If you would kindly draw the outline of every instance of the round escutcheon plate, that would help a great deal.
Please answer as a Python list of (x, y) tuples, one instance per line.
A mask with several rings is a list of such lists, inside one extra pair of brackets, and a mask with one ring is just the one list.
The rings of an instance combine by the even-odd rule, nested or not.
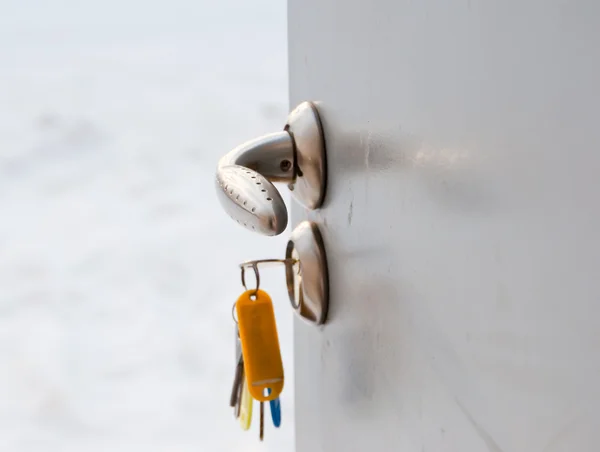
[(286, 249), (286, 259), (294, 259), (299, 262), (293, 266), (286, 266), (286, 280), (289, 297), (293, 308), (302, 319), (314, 325), (321, 325), (325, 323), (327, 316), (329, 300), (328, 270), (325, 251), (321, 235), (316, 224), (305, 220), (297, 226), (292, 233)]
[(290, 113), (285, 129), (290, 133), (294, 141), (296, 169), (295, 167), (295, 180), (289, 184), (293, 197), (304, 206), (310, 209), (318, 209), (323, 203), (326, 191), (327, 177), (326, 150), (323, 129), (318, 111), (315, 105), (310, 102), (303, 102)]

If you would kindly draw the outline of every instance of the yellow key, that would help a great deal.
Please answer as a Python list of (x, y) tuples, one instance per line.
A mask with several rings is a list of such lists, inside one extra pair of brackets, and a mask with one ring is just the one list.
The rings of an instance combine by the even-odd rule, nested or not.
[(239, 418), (240, 424), (243, 430), (249, 430), (251, 425), (252, 417), (253, 399), (248, 389), (248, 385), (246, 381), (241, 384), (243, 385), (241, 402), (240, 409), (240, 414)]
[(268, 294), (259, 289), (254, 300), (250, 297), (256, 292), (250, 289), (240, 296), (236, 303), (236, 307), (247, 385), (253, 398), (262, 402), (276, 399), (282, 391), (284, 383), (284, 374), (275, 319), (272, 302)]

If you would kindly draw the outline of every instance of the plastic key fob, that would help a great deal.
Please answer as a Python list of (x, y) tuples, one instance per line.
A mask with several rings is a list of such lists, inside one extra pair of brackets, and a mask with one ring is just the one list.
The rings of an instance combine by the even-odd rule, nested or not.
[(240, 335), (246, 380), (249, 391), (253, 398), (259, 401), (268, 401), (276, 399), (282, 391), (284, 383), (284, 375), (277, 330), (272, 302), (268, 294), (261, 290), (248, 290), (239, 297), (236, 304), (239, 331)]

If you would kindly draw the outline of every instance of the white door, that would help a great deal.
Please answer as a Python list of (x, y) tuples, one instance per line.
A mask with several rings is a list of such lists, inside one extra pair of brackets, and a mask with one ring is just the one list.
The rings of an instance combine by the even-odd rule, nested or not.
[(328, 150), (329, 182), (325, 205), (316, 212), (294, 205), (293, 220), (313, 219), (320, 227), (329, 256), (331, 301), (328, 324), (320, 329), (295, 321), (296, 452), (322, 451), (583, 452), (599, 451), (600, 407), (600, 3), (592, 1), (377, 1), (289, 0), (290, 106), (309, 99), (319, 104)]

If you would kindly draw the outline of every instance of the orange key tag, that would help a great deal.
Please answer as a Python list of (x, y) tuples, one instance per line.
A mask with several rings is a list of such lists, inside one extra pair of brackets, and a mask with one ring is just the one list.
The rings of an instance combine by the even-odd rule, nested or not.
[(249, 391), (253, 398), (262, 402), (276, 399), (282, 391), (284, 383), (284, 375), (276, 324), (272, 302), (268, 294), (261, 290), (256, 291), (255, 299), (250, 298), (255, 295), (255, 290), (248, 290), (239, 297), (236, 304), (239, 331), (241, 342), (246, 380)]

